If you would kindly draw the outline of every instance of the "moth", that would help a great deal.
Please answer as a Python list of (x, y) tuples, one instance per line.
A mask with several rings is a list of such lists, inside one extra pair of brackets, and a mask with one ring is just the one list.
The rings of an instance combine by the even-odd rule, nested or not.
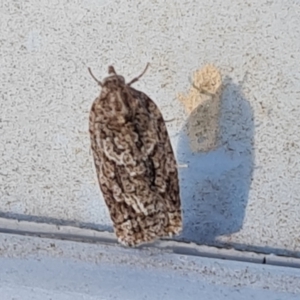
[(179, 182), (176, 161), (167, 130), (163, 117), (158, 107), (146, 94), (131, 87), (131, 85), (140, 79), (146, 71), (149, 65), (148, 63), (145, 70), (137, 77), (126, 84), (124, 77), (117, 74), (113, 66), (108, 67), (109, 76), (101, 82), (93, 74), (90, 68), (88, 68), (90, 74), (101, 88), (101, 93), (94, 101), (91, 108), (89, 118), (89, 130), (95, 167), (100, 188), (109, 211), (116, 235), (120, 243), (126, 246), (134, 246), (153, 241), (159, 238), (178, 234), (182, 229), (182, 220)]

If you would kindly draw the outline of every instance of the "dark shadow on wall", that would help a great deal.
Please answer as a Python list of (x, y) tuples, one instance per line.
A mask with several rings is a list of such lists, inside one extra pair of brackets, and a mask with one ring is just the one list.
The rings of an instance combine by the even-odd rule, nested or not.
[[(223, 90), (220, 94), (218, 106), (209, 100), (202, 103), (192, 111), (180, 133), (177, 151), (177, 157), (179, 164), (187, 164), (188, 167), (179, 169), (184, 223), (183, 233), (176, 240), (187, 241), (216, 246), (227, 246), (215, 238), (224, 235), (229, 235), (238, 231), (242, 228), (251, 184), (254, 160), (253, 140), (254, 136), (254, 120), (252, 108), (243, 95), (240, 87), (232, 82), (231, 78), (226, 78), (223, 82)], [(195, 126), (199, 127), (199, 131), (193, 132)]]

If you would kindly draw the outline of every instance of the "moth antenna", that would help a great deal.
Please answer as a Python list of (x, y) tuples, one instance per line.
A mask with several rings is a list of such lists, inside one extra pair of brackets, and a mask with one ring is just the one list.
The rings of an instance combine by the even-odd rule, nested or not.
[(93, 79), (98, 83), (98, 86), (99, 84), (102, 88), (103, 86), (102, 82), (97, 79), (92, 72), (90, 67), (89, 66), (88, 70)]
[(138, 76), (130, 81), (127, 85), (129, 86), (140, 79), (145, 73), (147, 70), (150, 64), (148, 62), (143, 72)]

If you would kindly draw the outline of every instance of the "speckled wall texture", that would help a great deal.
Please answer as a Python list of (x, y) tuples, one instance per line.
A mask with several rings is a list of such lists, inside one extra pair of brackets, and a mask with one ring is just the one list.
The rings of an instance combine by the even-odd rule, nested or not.
[[(300, 226), (300, 83), (300, 5), (298, 1), (232, 1), (228, 0), (188, 1), (175, 0), (171, 1), (102, 1), (98, 0), (74, 1), (44, 1), (0, 1), (0, 91), (0, 215), (35, 219), (72, 221), (104, 229), (111, 229), (111, 223), (97, 184), (91, 153), (88, 131), (88, 113), (92, 102), (99, 92), (99, 88), (88, 73), (87, 66), (91, 67), (96, 76), (100, 79), (107, 75), (107, 66), (112, 63), (118, 72), (129, 80), (140, 73), (148, 61), (152, 65), (142, 79), (133, 85), (148, 94), (160, 107), (165, 117), (179, 164), (187, 164), (187, 168), (180, 168), (181, 190), (184, 213), (184, 231), (180, 239), (209, 244), (230, 245), (240, 248), (252, 248), (282, 253), (286, 250), (300, 256), (299, 230)], [(191, 89), (194, 73), (208, 64), (214, 65), (222, 75), (222, 91), (219, 99), (208, 95), (191, 108), (184, 100)]]

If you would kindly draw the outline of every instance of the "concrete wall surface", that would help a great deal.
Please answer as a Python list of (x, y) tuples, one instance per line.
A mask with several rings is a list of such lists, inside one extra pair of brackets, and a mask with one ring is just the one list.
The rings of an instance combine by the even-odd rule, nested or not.
[[(89, 66), (100, 80), (107, 75), (107, 65), (112, 64), (128, 81), (140, 73), (150, 61), (150, 69), (134, 86), (149, 95), (159, 106), (165, 118), (179, 164), (187, 164), (186, 168), (179, 168), (184, 221), (184, 231), (178, 239), (199, 243), (296, 256), (300, 257), (299, 227), (300, 193), (300, 83), (300, 1), (237, 0), (141, 1), (120, 0), (116, 1), (95, 0), (75, 1), (0, 1), (0, 189), (0, 216), (49, 222), (74, 222), (79, 225), (111, 231), (111, 222), (97, 184), (90, 148), (88, 129), (88, 115), (91, 104), (100, 90), (86, 70)], [(201, 87), (207, 83), (202, 77), (206, 64), (210, 66), (217, 79), (220, 73), (223, 78), (212, 96), (204, 96), (191, 87), (198, 73)], [(90, 269), (88, 275), (97, 271)], [(18, 262), (26, 267), (27, 262)]]
[(300, 269), (295, 269), (225, 261), (181, 255), (171, 254), (148, 249), (139, 250), (125, 249), (119, 246), (110, 246), (89, 244), (21, 236), (0, 234), (0, 263), (1, 267), (0, 288), (1, 300), (25, 300), (46, 299), (65, 300), (120, 299), (125, 300), (162, 299), (166, 300), (187, 299), (204, 299), (219, 300), (223, 299), (238, 300), (243, 299), (270, 300), (281, 299), (290, 300), (299, 299), (300, 291)]

